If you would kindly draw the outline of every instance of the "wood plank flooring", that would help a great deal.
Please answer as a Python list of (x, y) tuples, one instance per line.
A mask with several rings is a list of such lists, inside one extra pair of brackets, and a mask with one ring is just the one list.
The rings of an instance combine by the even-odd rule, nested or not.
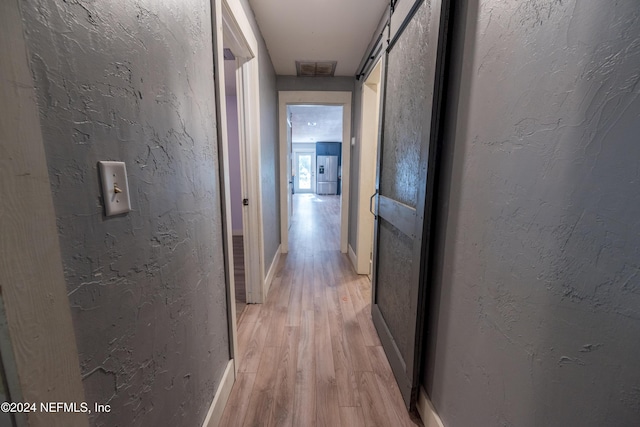
[(236, 312), (236, 318), (239, 320), (246, 306), (246, 290), (245, 279), (244, 256), (244, 252), (243, 235), (232, 236), (233, 246), (234, 272), (235, 290)]
[(355, 273), (347, 257), (339, 252), (339, 196), (321, 196), (300, 194), (294, 196), (294, 215), (290, 232), (290, 253), (282, 257), (267, 300), (263, 305), (248, 305), (240, 319), (238, 333), (240, 354), (238, 377), (224, 412), (221, 426), (345, 426), (414, 426), (421, 422), (411, 419), (405, 408), (398, 388), (371, 320), (370, 311), (371, 288), (368, 278)]

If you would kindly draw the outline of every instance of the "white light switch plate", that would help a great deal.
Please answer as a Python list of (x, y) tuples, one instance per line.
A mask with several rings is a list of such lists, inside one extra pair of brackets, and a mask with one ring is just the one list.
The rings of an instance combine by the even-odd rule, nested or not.
[(126, 167), (124, 162), (108, 161), (100, 161), (99, 165), (106, 216), (117, 215), (131, 211), (128, 183), (126, 172)]

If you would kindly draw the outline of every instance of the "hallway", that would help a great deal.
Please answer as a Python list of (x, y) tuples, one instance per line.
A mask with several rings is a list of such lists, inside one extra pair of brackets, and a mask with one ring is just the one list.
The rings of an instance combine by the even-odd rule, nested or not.
[(238, 377), (226, 406), (221, 426), (287, 425), (292, 426), (413, 426), (406, 409), (370, 317), (371, 288), (368, 279), (355, 273), (347, 257), (339, 252), (339, 196), (294, 195), (294, 212), (290, 234), (290, 252), (282, 260), (265, 305), (248, 305), (240, 319), (238, 335), (240, 352)]
[[(413, 426), (404, 403), (416, 406), (426, 426), (639, 427), (640, 414), (640, 0), (595, 1), (389, 0), (320, 1), (260, 0), (103, 1), (7, 0), (0, 3), (0, 192), (0, 403), (54, 403), (77, 409), (85, 402), (93, 412), (0, 412), (0, 426), (65, 427), (217, 427), (221, 425), (356, 426)], [(319, 144), (339, 144), (341, 198), (296, 194), (292, 204), (285, 189), (296, 178), (294, 144)], [(293, 126), (316, 128), (317, 120), (295, 121), (286, 105), (342, 105), (342, 134), (313, 141), (294, 138)], [(235, 318), (232, 194), (241, 214), (246, 262), (247, 301), (253, 302)], [(229, 122), (237, 124), (238, 150), (231, 153)], [(232, 193), (231, 164), (239, 165), (240, 186)], [(374, 293), (365, 275), (371, 261), (376, 273)], [(368, 245), (372, 221), (377, 228), (375, 252)], [(294, 219), (283, 218), (294, 203)]]

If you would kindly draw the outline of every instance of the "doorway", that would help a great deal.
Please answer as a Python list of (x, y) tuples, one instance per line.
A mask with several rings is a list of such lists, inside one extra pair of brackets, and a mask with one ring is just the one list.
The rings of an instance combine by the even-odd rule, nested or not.
[(351, 259), (358, 274), (366, 274), (371, 281), (373, 261), (374, 215), (372, 211), (372, 200), (376, 192), (376, 183), (378, 148), (380, 129), (381, 80), (383, 59), (380, 59), (365, 80), (362, 89), (362, 117), (360, 147), (358, 213), (356, 245), (355, 255), (350, 252)]
[[(259, 99), (257, 90), (259, 83), (258, 61), (256, 56), (257, 44), (240, 4), (236, 1), (223, 0), (221, 5), (222, 51), (224, 78), (223, 82), (225, 98), (220, 100), (221, 114), (220, 120), (223, 145), (224, 182), (229, 198), (224, 201), (229, 204), (228, 223), (232, 235), (243, 237), (235, 239), (238, 244), (242, 242), (241, 254), (244, 261), (237, 277), (242, 278), (242, 268), (244, 272), (244, 292), (231, 290), (231, 296), (245, 297), (247, 303), (262, 303), (264, 294), (262, 236), (262, 215), (260, 183), (260, 146), (259, 125), (256, 121), (259, 117)], [(229, 271), (237, 270), (233, 258), (229, 256)], [(232, 253), (234, 239), (230, 237), (228, 249)], [(233, 138), (237, 135), (237, 147), (234, 152)], [(233, 131), (237, 125), (237, 132)]]
[[(215, 424), (221, 413), (215, 403), (225, 401), (235, 379), (238, 368), (238, 335), (235, 293), (233, 238), (234, 228), (232, 210), (232, 183), (230, 162), (229, 123), (237, 123), (240, 166), (241, 226), (235, 225), (236, 235), (241, 230), (243, 243), (242, 254), (244, 260), (245, 294), (247, 303), (262, 302), (264, 288), (263, 271), (263, 252), (260, 187), (260, 155), (259, 96), (260, 90), (258, 42), (240, 0), (223, 0), (212, 2), (212, 22), (214, 42), (214, 77), (216, 86), (215, 103), (219, 165), (219, 178), (222, 203), (222, 227), (226, 290), (226, 307), (228, 319), (229, 351), (230, 359), (224, 374), (220, 391), (205, 420), (205, 425)], [(227, 92), (231, 92), (235, 88), (235, 95), (236, 108), (227, 104)], [(230, 82), (225, 80), (225, 75), (235, 75), (235, 84), (227, 89)], [(228, 109), (231, 115), (237, 111), (237, 120), (227, 117)], [(225, 69), (225, 48), (229, 63)], [(239, 194), (236, 189), (234, 199)]]
[[(288, 105), (287, 109), (291, 131), (292, 169), (290, 177), (294, 184), (294, 193), (310, 193), (340, 195), (341, 179), (339, 172), (341, 157), (341, 148), (343, 136), (343, 107), (339, 105)], [(332, 167), (326, 167), (329, 161)], [(332, 159), (327, 159), (328, 155)]]
[[(341, 253), (347, 253), (348, 241), (348, 212), (350, 188), (349, 184), (350, 180), (351, 118), (351, 92), (279, 91), (279, 98), (280, 160), (280, 164), (288, 166), (280, 168), (281, 208), (281, 237), (282, 253), (287, 253), (289, 249), (288, 241), (291, 218), (289, 214), (292, 203), (291, 186), (295, 185), (295, 181), (290, 174), (295, 173), (295, 158), (292, 146), (296, 139), (291, 137), (291, 133), (296, 131), (295, 125), (289, 127), (287, 122), (290, 118), (290, 107), (299, 107), (305, 105), (311, 107), (324, 106), (341, 107), (341, 131), (339, 141), (328, 141), (338, 147), (341, 167), (337, 167), (337, 181), (336, 190), (339, 199), (340, 213), (339, 233), (340, 237), (340, 249)], [(312, 127), (316, 126), (313, 121), (309, 120), (306, 125)], [(321, 154), (316, 150), (316, 158)], [(305, 141), (308, 143), (319, 142), (315, 141)], [(316, 171), (315, 175), (316, 181), (318, 176)]]
[(236, 319), (239, 321), (247, 303), (246, 286), (245, 250), (248, 246), (245, 237), (243, 222), (243, 195), (247, 194), (247, 186), (245, 173), (246, 167), (246, 162), (243, 155), (245, 150), (241, 147), (239, 130), (240, 130), (238, 109), (239, 105), (237, 97), (238, 92), (236, 75), (239, 71), (239, 62), (230, 47), (224, 46), (224, 75), (226, 94), (226, 116), (228, 147), (229, 181), (231, 209), (233, 268), (235, 291)]

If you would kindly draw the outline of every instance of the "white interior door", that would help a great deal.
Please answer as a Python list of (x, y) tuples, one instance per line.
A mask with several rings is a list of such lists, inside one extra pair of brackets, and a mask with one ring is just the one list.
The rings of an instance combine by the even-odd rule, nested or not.
[(316, 193), (316, 187), (315, 158), (315, 152), (311, 151), (299, 151), (295, 153), (295, 160), (294, 165), (295, 169), (294, 184), (296, 193)]
[(294, 188), (293, 185), (293, 167), (292, 144), (292, 125), (291, 114), (289, 114), (289, 117), (287, 129), (287, 160), (286, 164), (288, 181), (287, 187), (288, 213), (288, 225), (290, 229), (291, 224), (291, 220), (293, 213), (293, 209), (292, 196)]

